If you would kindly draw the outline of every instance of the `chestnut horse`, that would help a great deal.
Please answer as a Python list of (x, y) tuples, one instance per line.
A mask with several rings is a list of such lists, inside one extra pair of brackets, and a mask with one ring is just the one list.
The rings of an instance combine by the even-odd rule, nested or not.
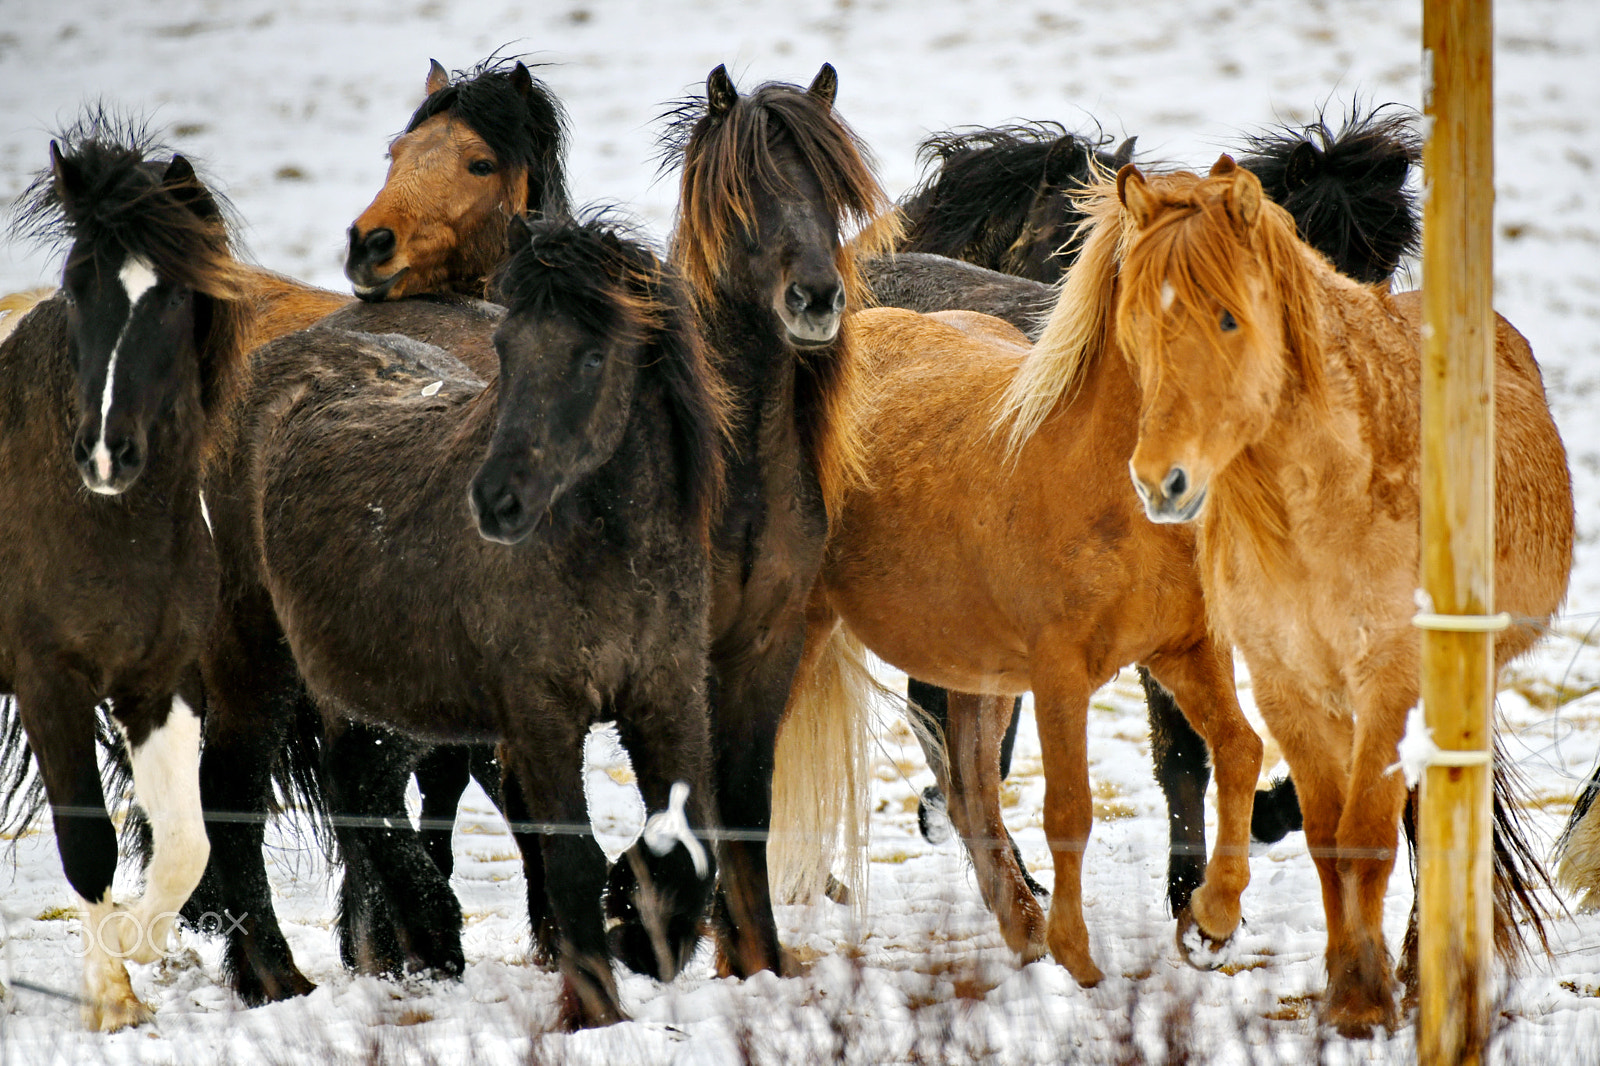
[[(1328, 933), (1326, 1017), (1343, 1032), (1356, 1035), (1395, 1021), (1394, 987), (1380, 921), (1407, 790), (1391, 768), (1419, 689), (1420, 635), (1411, 623), (1420, 560), (1419, 489), (1420, 299), (1351, 283), (1298, 240), (1289, 215), (1263, 197), (1260, 180), (1224, 155), (1205, 178), (1185, 173), (1147, 180), (1134, 167), (1123, 168), (1115, 188), (1123, 209), (1104, 188), (1096, 231), (1130, 242), (1119, 274), (1108, 271), (1083, 319), (1096, 331), (1115, 330), (1140, 384), (1139, 439), (1128, 469), (1155, 529), (1199, 528), (1199, 565), (1214, 626), (1248, 661), (1260, 710), (1284, 750), (1301, 795), (1307, 837), (1322, 885)], [(1529, 649), (1564, 598), (1573, 554), (1573, 505), (1565, 452), (1545, 400), (1541, 377), (1526, 341), (1502, 318), (1495, 324), (1496, 605), (1517, 620), (1495, 642), (1496, 667)], [(1079, 346), (1056, 365), (1024, 402), (1041, 420), (1058, 396), (1077, 387)]]
[(418, 293), (455, 292), (482, 297), (487, 276), (507, 258), (506, 231), (510, 218), (524, 213), (563, 214), (568, 206), (564, 166), (565, 114), (557, 98), (521, 61), (493, 57), (451, 78), (437, 61), (430, 62), (423, 101), (388, 151), (392, 161), (383, 189), (349, 228), (345, 272), (361, 300), (380, 301)]
[[(85, 948), (83, 1014), (89, 1027), (110, 1030), (146, 1020), (150, 1011), (132, 992), (123, 959), (151, 962), (167, 950), (177, 912), (201, 878), (209, 854), (197, 778), (203, 700), (196, 663), (216, 593), (217, 571), (200, 488), (223, 422), (246, 375), (246, 357), (269, 319), (291, 318), (295, 285), (236, 262), (224, 211), (184, 157), (161, 148), (135, 124), (95, 111), (51, 145), (51, 167), (25, 194), (18, 228), (70, 242), (60, 293), (27, 310), (18, 305), (0, 349), (5, 431), (0, 437), (0, 689), (10, 692), (48, 795), (65, 872), (80, 902)], [(125, 741), (136, 799), (150, 820), (153, 850), (141, 899), (117, 905), (110, 894), (118, 850), (96, 763), (96, 704), (106, 700)], [(325, 311), (313, 294), (310, 314)]]
[[(1033, 690), (1046, 776), (1045, 825), (1056, 872), (1048, 923), (1009, 858), (1003, 825), (959, 814), (980, 885), (1010, 947), (1029, 960), (1047, 948), (1085, 986), (1100, 980), (1081, 911), (1081, 865), (1093, 817), (1085, 742), (1089, 696), (1125, 664), (1140, 662), (1170, 691), (1212, 751), (1218, 787), (1219, 829), (1216, 849), (1182, 919), (1214, 941), (1229, 938), (1238, 924), (1240, 895), (1248, 881), (1248, 822), (1263, 748), (1236, 703), (1230, 652), (1210, 637), (1189, 529), (1149, 525), (1120, 476), (1135, 445), (1139, 389), (1111, 336), (1092, 332), (1082, 385), (1047, 408), (1035, 434), (1012, 429), (1007, 397), (1032, 380), (1034, 366), (1086, 338), (1078, 309), (1093, 302), (1111, 248), (1104, 236), (1086, 244), (1037, 346), (1004, 322), (966, 311), (929, 316), (878, 308), (853, 315), (849, 332), (869, 371), (852, 430), (873, 443), (862, 480), (845, 488), (809, 611), (807, 658), (790, 705), (791, 724), (859, 717), (864, 705), (844, 633), (908, 673), (957, 691), (1005, 697)], [(951, 714), (949, 745), (976, 747), (976, 758), (954, 762), (952, 772), (973, 768), (979, 779), (953, 779), (952, 810), (995, 792), (1000, 730), (995, 715)]]

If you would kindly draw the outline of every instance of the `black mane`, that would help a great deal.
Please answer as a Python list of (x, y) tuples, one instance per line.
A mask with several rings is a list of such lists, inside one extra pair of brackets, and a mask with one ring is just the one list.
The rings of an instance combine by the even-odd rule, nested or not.
[[(1069, 132), (1059, 123), (1042, 121), (991, 128), (976, 128), (942, 132), (930, 136), (917, 149), (926, 176), (900, 203), (906, 219), (906, 239), (901, 251), (930, 253), (976, 262), (991, 269), (1008, 270), (1007, 253), (1024, 234), (1029, 211), (1042, 189), (1070, 190), (1096, 180), (1099, 171), (1114, 171), (1118, 162), (1106, 149), (1112, 139), (1102, 134), (1086, 135)], [(1068, 202), (1062, 205), (1071, 214), (1061, 222), (1067, 228), (1081, 217)]]
[(726, 420), (724, 389), (703, 348), (687, 288), (668, 264), (624, 223), (602, 211), (588, 211), (582, 219), (529, 219), (527, 243), (512, 241), (514, 251), (492, 280), (492, 291), (511, 314), (549, 315), (559, 310), (599, 333), (622, 331), (649, 340), (654, 356), (639, 368), (643, 377), (660, 381), (674, 420), (678, 462), (685, 479), (684, 503), (704, 529), (720, 497)]
[(1397, 105), (1383, 105), (1362, 115), (1359, 103), (1353, 103), (1342, 129), (1335, 135), (1328, 126), (1325, 113), (1304, 127), (1280, 126), (1251, 135), (1238, 162), (1258, 175), (1266, 195), (1293, 214), (1301, 238), (1324, 253), (1340, 272), (1370, 285), (1392, 277), (1403, 256), (1415, 253), (1420, 246), (1421, 224), (1415, 196), (1405, 188), (1412, 167), (1421, 161), (1421, 138), (1414, 127), (1414, 113)]
[(68, 204), (61, 202), (50, 167), (43, 168), (13, 206), (12, 236), (49, 244), (78, 243), (80, 257), (110, 246), (143, 257), (160, 276), (200, 291), (219, 295), (231, 292), (236, 264), (232, 250), (231, 206), (197, 178), (177, 185), (162, 183), (165, 171), (175, 152), (158, 141), (144, 121), (94, 106), (73, 125), (55, 134), (53, 142), (63, 158), (73, 162), (86, 188)]
[(451, 84), (430, 94), (414, 113), (403, 132), (410, 132), (435, 115), (448, 114), (458, 118), (478, 134), (503, 164), (529, 168), (528, 209), (554, 215), (567, 214), (569, 207), (563, 156), (568, 132), (566, 111), (546, 84), (530, 75), (532, 90), (524, 99), (513, 85), (512, 75), (521, 61), (518, 57), (494, 55), (469, 69), (453, 72)]

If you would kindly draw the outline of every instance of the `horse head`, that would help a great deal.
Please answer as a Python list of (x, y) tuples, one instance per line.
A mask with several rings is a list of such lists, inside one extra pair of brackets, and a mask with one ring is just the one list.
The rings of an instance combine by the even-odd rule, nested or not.
[(452, 81), (438, 61), (431, 61), (423, 102), (389, 150), (391, 162), (384, 187), (350, 227), (345, 271), (357, 296), (370, 302), (435, 291), (465, 291), (481, 297), (486, 277), (504, 259), (507, 222), (525, 211), (556, 213), (567, 209), (562, 159), (565, 118), (557, 100), (519, 61), (507, 68), (501, 60), (493, 59)]
[(1142, 393), (1138, 443), (1130, 464), (1134, 484), (1153, 522), (1187, 522), (1200, 516), (1213, 480), (1266, 433), (1291, 383), (1317, 371), (1295, 365), (1294, 357), (1303, 356), (1278, 277), (1282, 264), (1296, 260), (1294, 224), (1285, 211), (1265, 199), (1257, 177), (1222, 155), (1206, 178), (1180, 173), (1146, 180), (1135, 166), (1124, 166), (1118, 175), (1118, 194), (1137, 232), (1122, 267), (1116, 322), (1123, 348), (1136, 367)]
[(704, 101), (690, 101), (675, 110), (665, 140), (668, 157), (682, 157), (680, 215), (673, 253), (697, 292), (733, 291), (770, 307), (783, 336), (795, 349), (826, 347), (836, 340), (846, 307), (861, 300), (853, 254), (841, 236), (841, 223), (850, 222), (865, 230), (889, 212), (890, 204), (873, 176), (858, 140), (833, 111), (838, 75), (825, 63), (807, 88), (772, 82), (741, 95), (722, 65), (709, 73)]
[(199, 440), (204, 413), (214, 402), (219, 368), (206, 343), (219, 313), (215, 302), (236, 297), (236, 283), (222, 209), (183, 156), (175, 154), (165, 166), (144, 160), (143, 149), (95, 139), (63, 148), (52, 140), (50, 173), (39, 199), (58, 214), (72, 240), (63, 271), (62, 294), (67, 305), (68, 355), (76, 378), (78, 417), (71, 452), (85, 486), (102, 495), (127, 492), (152, 460), (153, 438), (162, 434), (175, 452)]
[(510, 545), (525, 538), (566, 492), (605, 463), (619, 447), (644, 378), (663, 381), (668, 404), (675, 413), (690, 518), (704, 527), (720, 476), (721, 386), (702, 353), (686, 296), (665, 280), (664, 267), (647, 245), (620, 232), (615, 224), (598, 217), (582, 222), (552, 219), (512, 223), (512, 255), (496, 277), (496, 295), (510, 310), (494, 337), (501, 364), (494, 427), (488, 454), (471, 484), (468, 498), (482, 537)]

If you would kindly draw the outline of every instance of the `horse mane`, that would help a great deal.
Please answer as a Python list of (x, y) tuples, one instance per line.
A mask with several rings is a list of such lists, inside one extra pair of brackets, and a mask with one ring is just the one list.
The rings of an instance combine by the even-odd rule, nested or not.
[[(783, 189), (787, 184), (771, 154), (769, 136), (787, 135), (820, 184), (827, 210), (854, 234), (841, 234), (835, 265), (842, 279), (848, 308), (867, 307), (872, 298), (859, 264), (889, 254), (900, 240), (901, 219), (875, 176), (870, 152), (844, 120), (823, 100), (794, 84), (770, 82), (739, 96), (727, 111), (712, 116), (704, 96), (693, 96), (670, 106), (662, 117), (666, 125), (660, 140), (662, 168), (678, 165), (682, 171), (678, 217), (669, 254), (700, 310), (714, 303), (729, 247), (753, 223), (756, 188)], [(850, 404), (860, 392), (858, 362), (850, 348), (850, 329), (841, 329), (838, 340), (826, 350), (800, 356), (795, 401), (802, 441), (816, 466), (828, 512), (835, 514), (845, 488), (865, 476), (864, 448), (854, 435)]]
[[(1165, 324), (1136, 356), (1160, 373), (1176, 323), (1165, 307), (1211, 307), (1219, 303), (1234, 315), (1248, 348), (1262, 335), (1264, 325), (1250, 313), (1249, 280), (1239, 264), (1253, 259), (1269, 277), (1279, 314), (1287, 379), (1279, 404), (1326, 414), (1329, 410), (1329, 388), (1325, 371), (1320, 269), (1332, 273), (1331, 265), (1301, 242), (1289, 211), (1263, 198), (1256, 223), (1242, 236), (1229, 213), (1223, 191), (1235, 181), (1233, 172), (1206, 178), (1184, 171), (1150, 179), (1148, 187), (1161, 206), (1127, 250), (1122, 271), (1116, 328), (1127, 334), (1134, 319)], [(1249, 445), (1217, 475), (1207, 514), (1207, 550), (1219, 550), (1224, 543), (1248, 546), (1269, 569), (1280, 569), (1287, 559), (1288, 510), (1255, 445)], [(1230, 357), (1214, 330), (1208, 330), (1218, 373), (1231, 373)]]
[(1257, 175), (1267, 196), (1290, 212), (1304, 241), (1323, 252), (1339, 272), (1370, 285), (1382, 282), (1393, 276), (1404, 256), (1415, 254), (1420, 249), (1421, 223), (1416, 197), (1405, 188), (1412, 168), (1421, 163), (1421, 139), (1415, 128), (1415, 114), (1399, 105), (1385, 104), (1364, 113), (1356, 100), (1337, 135), (1330, 129), (1325, 111), (1305, 127), (1278, 126), (1250, 135), (1238, 163)]
[(202, 456), (207, 455), (217, 414), (231, 405), (247, 372), (248, 335), (252, 319), (252, 270), (236, 258), (232, 207), (197, 176), (174, 184), (163, 181), (167, 163), (157, 159), (175, 153), (157, 141), (144, 121), (95, 105), (54, 138), (61, 156), (75, 164), (85, 190), (65, 204), (58, 195), (52, 168), (45, 168), (16, 200), (11, 234), (54, 246), (71, 241), (85, 257), (107, 244), (146, 259), (157, 275), (202, 294), (200, 350), (200, 395), (208, 429), (203, 435)]
[(516, 249), (492, 279), (493, 290), (511, 313), (543, 316), (558, 312), (575, 318), (594, 331), (647, 342), (655, 355), (639, 367), (642, 377), (660, 382), (672, 417), (676, 457), (684, 477), (683, 504), (704, 539), (708, 540), (711, 522), (720, 505), (724, 479), (724, 445), (729, 435), (729, 399), (726, 385), (705, 352), (696, 313), (685, 283), (625, 224), (601, 210), (591, 210), (581, 219), (535, 219), (528, 221), (529, 242)]
[(1081, 246), (1073, 269), (1059, 283), (1058, 296), (1035, 345), (1004, 393), (995, 423), (996, 432), (1006, 431), (1009, 451), (1015, 456), (1063, 399), (1069, 399), (1080, 386), (1092, 359), (1115, 342), (1113, 324), (1119, 268), (1133, 234), (1133, 221), (1120, 208), (1114, 182), (1100, 181), (1088, 186), (1075, 200), (1085, 216), (1076, 233)]
[(925, 173), (918, 185), (900, 202), (907, 233), (900, 250), (967, 258), (959, 253), (977, 246), (981, 265), (995, 267), (1021, 233), (1038, 190), (1046, 184), (1060, 186), (1087, 185), (1115, 170), (1111, 157), (1101, 151), (1112, 138), (1071, 133), (1060, 123), (1041, 121), (990, 128), (969, 128), (935, 133), (918, 145), (917, 158)]
[(551, 89), (541, 80), (530, 75), (533, 90), (524, 97), (513, 84), (512, 75), (522, 58), (496, 53), (473, 67), (452, 73), (450, 84), (429, 94), (412, 116), (403, 132), (408, 133), (440, 113), (457, 117), (473, 130), (504, 164), (528, 168), (528, 209), (559, 216), (570, 212), (563, 155), (569, 131), (565, 110)]

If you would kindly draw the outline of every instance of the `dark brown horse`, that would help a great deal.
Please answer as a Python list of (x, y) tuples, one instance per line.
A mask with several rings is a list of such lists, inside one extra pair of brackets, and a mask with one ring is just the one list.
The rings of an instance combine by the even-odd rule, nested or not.
[[(516, 831), (530, 885), (554, 922), (566, 1024), (603, 1024), (624, 1017), (611, 976), (600, 907), (606, 862), (592, 836), (559, 831), (587, 820), (579, 773), (583, 737), (594, 721), (616, 720), (653, 817), (624, 867), (646, 875), (627, 899), (653, 953), (648, 970), (670, 979), (692, 950), (714, 873), (706, 843), (683, 830), (684, 796), (697, 834), (713, 825), (705, 687), (710, 573), (705, 543), (721, 479), (722, 404), (720, 379), (704, 357), (685, 288), (641, 245), (602, 223), (538, 222), (498, 280), (509, 313), (495, 334), (502, 372), (487, 388), (446, 352), (407, 340), (319, 327), (280, 340), (255, 354), (258, 384), (229, 448), (214, 511), (224, 571), (224, 612), (204, 665), (213, 701), (203, 776), (207, 796), (259, 810), (267, 797), (227, 789), (228, 768), (273, 757), (255, 738), (279, 735), (285, 685), (298, 670), (328, 717), (355, 718), (430, 740), (501, 740), (525, 807)], [(269, 905), (257, 840), (215, 830), (224, 898), (234, 913)], [(273, 961), (273, 970), (240, 973), (240, 985), (271, 997), (304, 989), (280, 945), (259, 952), (259, 925), (229, 950), (237, 962)], [(460, 967), (457, 909), (454, 968)]]
[(769, 883), (766, 833), (773, 817), (773, 772), (777, 732), (805, 638), (805, 603), (827, 540), (830, 508), (860, 465), (859, 445), (841, 416), (853, 388), (856, 364), (840, 326), (845, 308), (860, 305), (863, 292), (845, 227), (854, 228), (856, 246), (881, 251), (894, 236), (894, 216), (857, 139), (832, 108), (838, 82), (833, 67), (824, 65), (808, 88), (771, 82), (741, 95), (721, 65), (709, 74), (705, 97), (686, 101), (670, 112), (664, 155), (681, 168), (681, 196), (671, 255), (691, 285), (710, 347), (732, 390), (731, 448), (722, 514), (713, 529), (712, 688), (717, 796), (721, 822), (732, 834), (721, 843), (718, 936), (723, 970), (738, 975), (782, 967)]
[[(176, 913), (199, 879), (208, 855), (197, 780), (202, 699), (196, 662), (218, 579), (199, 488), (221, 418), (240, 383), (251, 333), (247, 274), (232, 257), (226, 217), (185, 158), (158, 146), (136, 125), (94, 111), (50, 145), (51, 166), (24, 195), (19, 229), (70, 243), (60, 293), (19, 315), (0, 348), (0, 692), (15, 692), (15, 707), (48, 794), (64, 869), (80, 904), (85, 949), (83, 1015), (88, 1026), (109, 1031), (145, 1020), (150, 1012), (131, 989), (123, 960), (152, 961), (167, 951)], [(136, 799), (150, 820), (154, 846), (142, 897), (128, 904), (114, 903), (111, 892), (118, 850), (96, 763), (96, 705), (105, 699), (126, 742)]]

